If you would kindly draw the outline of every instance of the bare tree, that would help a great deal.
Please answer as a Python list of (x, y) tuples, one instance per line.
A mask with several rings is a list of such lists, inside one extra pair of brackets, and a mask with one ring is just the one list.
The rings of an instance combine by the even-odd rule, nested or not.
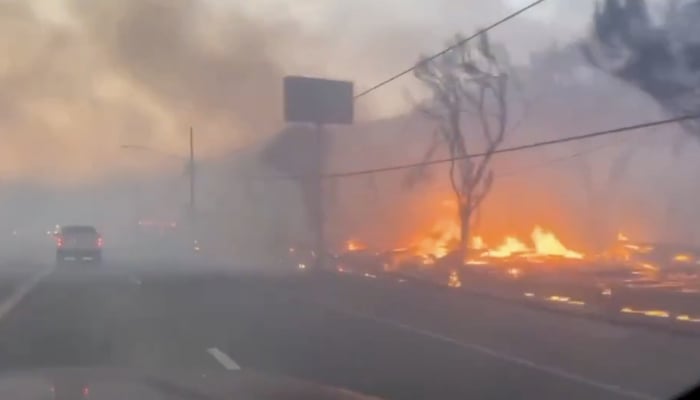
[[(500, 147), (506, 136), (508, 117), (508, 62), (504, 51), (494, 51), (487, 35), (483, 33), (478, 38), (477, 44), (465, 43), (459, 35), (455, 39), (455, 44), (462, 43), (442, 56), (434, 59), (421, 58), (413, 74), (430, 90), (432, 97), (418, 108), (437, 123), (437, 128), (425, 158), (430, 159), (440, 143), (446, 145), (451, 159), (449, 167), (449, 181), (457, 202), (460, 225), (460, 240), (456, 254), (462, 261), (468, 256), (471, 222), (493, 186), (494, 175), (490, 165), (494, 152)], [(469, 156), (477, 151), (485, 155), (478, 157)], [(414, 172), (411, 181), (417, 180)]]

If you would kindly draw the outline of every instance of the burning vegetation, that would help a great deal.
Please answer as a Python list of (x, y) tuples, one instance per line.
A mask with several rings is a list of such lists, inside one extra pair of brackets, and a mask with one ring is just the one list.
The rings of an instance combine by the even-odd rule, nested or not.
[[(700, 250), (678, 244), (647, 243), (633, 240), (624, 233), (618, 233), (613, 243), (603, 252), (586, 251), (569, 245), (554, 231), (546, 227), (535, 224), (527, 237), (505, 232), (498, 239), (486, 241), (476, 229), (468, 247), (459, 251), (459, 217), (447, 215), (436, 219), (429, 228), (415, 231), (403, 245), (389, 250), (376, 248), (356, 238), (345, 241), (341, 246), (340, 254), (336, 254), (344, 268), (349, 264), (360, 262), (366, 266), (373, 263), (381, 266), (382, 270), (398, 270), (414, 267), (425, 269), (441, 266), (448, 267), (448, 286), (460, 287), (458, 270), (475, 266), (502, 267), (505, 274), (511, 278), (519, 278), (528, 266), (574, 266), (594, 270), (607, 267), (623, 267), (638, 274), (648, 277), (666, 269), (695, 268), (700, 264)], [(466, 255), (461, 263), (455, 256), (460, 254)]]
[[(579, 260), (584, 258), (583, 254), (569, 249), (562, 243), (554, 233), (539, 226), (535, 226), (528, 240), (522, 240), (516, 236), (506, 235), (501, 242), (490, 247), (479, 235), (474, 236), (467, 252), (469, 256), (464, 260), (468, 264), (477, 264), (485, 262), (496, 262), (500, 260), (515, 259), (537, 261), (548, 259), (568, 259)], [(459, 228), (456, 221), (447, 220), (438, 222), (431, 233), (418, 239), (411, 247), (414, 254), (422, 258), (425, 264), (431, 264), (436, 260), (444, 257), (455, 250), (455, 246), (458, 242)]]

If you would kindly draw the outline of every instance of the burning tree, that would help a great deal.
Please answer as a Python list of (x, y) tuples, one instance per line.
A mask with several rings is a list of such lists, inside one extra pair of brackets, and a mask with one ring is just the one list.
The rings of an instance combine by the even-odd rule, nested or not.
[[(455, 45), (446, 53), (440, 57), (432, 59), (423, 57), (416, 66), (413, 74), (430, 90), (431, 98), (419, 106), (420, 111), (437, 122), (437, 128), (433, 137), (433, 142), (425, 156), (426, 161), (431, 158), (440, 143), (446, 145), (450, 156), (449, 181), (457, 202), (460, 231), (459, 245), (456, 254), (463, 261), (467, 255), (471, 224), (479, 208), (492, 188), (494, 177), (490, 164), (495, 151), (500, 147), (506, 136), (508, 117), (508, 74), (506, 53), (500, 49), (496, 52), (485, 32), (478, 36), (477, 45), (472, 45), (458, 35), (455, 39)], [(481, 157), (470, 156), (480, 143)], [(424, 167), (419, 167), (418, 173), (422, 173)]]

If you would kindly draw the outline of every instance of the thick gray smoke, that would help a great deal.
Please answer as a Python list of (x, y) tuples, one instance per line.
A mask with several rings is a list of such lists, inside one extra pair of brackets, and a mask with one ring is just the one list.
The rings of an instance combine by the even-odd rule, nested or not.
[[(648, 94), (670, 114), (676, 116), (700, 113), (700, 27), (697, 23), (700, 19), (700, 0), (682, 0), (672, 1), (670, 7), (660, 23), (654, 23), (645, 0), (605, 0), (602, 6), (598, 7), (594, 15), (592, 37), (584, 49), (587, 58), (597, 67), (637, 87)], [(700, 123), (692, 121), (685, 123), (685, 128), (700, 138)]]
[[(59, 183), (97, 181), (119, 172), (152, 170), (163, 165), (163, 159), (124, 155), (119, 145), (129, 143), (155, 147), (173, 153), (187, 153), (187, 129), (193, 124), (198, 134), (198, 154), (207, 158), (225, 154), (231, 149), (279, 131), (281, 124), (281, 78), (291, 73), (357, 80), (359, 87), (366, 87), (413, 62), (419, 52), (440, 46), (442, 33), (434, 33), (435, 27), (410, 13), (422, 13), (423, 6), (415, 3), (400, 9), (407, 11), (398, 16), (393, 6), (369, 1), (353, 2), (314, 0), (303, 2), (276, 0), (255, 2), (257, 8), (240, 1), (167, 0), (1, 0), (0, 5), (0, 48), (5, 56), (0, 63), (0, 131), (4, 137), (0, 155), (0, 178), (32, 179)], [(453, 20), (454, 24), (475, 24), (478, 19), (495, 19), (506, 11), (500, 2), (489, 1), (489, 16), (467, 13), (467, 8), (455, 10), (451, 0), (440, 0), (436, 6), (434, 20), (463, 11), (465, 17)], [(365, 99), (358, 107), (372, 109), (374, 103), (392, 109), (392, 102), (376, 97)], [(452, 30), (446, 23), (440, 29)]]
[(4, 145), (0, 153), (0, 175), (12, 178), (30, 178), (54, 182), (82, 182), (127, 169), (143, 170), (144, 163), (163, 164), (163, 160), (125, 153), (119, 146), (124, 143), (156, 147), (166, 152), (186, 153), (188, 128), (193, 124), (197, 129), (199, 154), (206, 156), (220, 154), (257, 135), (275, 130), (279, 121), (279, 83), (284, 72), (278, 55), (285, 46), (292, 46), (299, 35), (294, 24), (267, 25), (235, 9), (223, 8), (213, 12), (206, 2), (191, 0), (67, 0), (61, 1), (12, 0), (0, 2), (0, 44), (6, 57), (0, 66), (2, 117), (0, 121)]

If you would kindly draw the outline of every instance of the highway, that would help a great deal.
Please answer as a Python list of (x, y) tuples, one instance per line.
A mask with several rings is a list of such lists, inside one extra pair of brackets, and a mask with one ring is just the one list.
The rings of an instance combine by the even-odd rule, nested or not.
[(290, 377), (348, 389), (388, 399), (504, 399), (509, 398), (566, 399), (666, 399), (700, 381), (700, 338), (576, 317), (402, 280), (296, 270), (271, 272), (201, 268), (196, 265), (179, 266), (108, 262), (98, 270), (83, 266), (57, 269), (50, 264), (15, 261), (0, 268), (0, 372), (41, 367), (106, 366), (133, 369), (182, 369), (190, 371), (230, 371), (231, 375), (247, 370)]

